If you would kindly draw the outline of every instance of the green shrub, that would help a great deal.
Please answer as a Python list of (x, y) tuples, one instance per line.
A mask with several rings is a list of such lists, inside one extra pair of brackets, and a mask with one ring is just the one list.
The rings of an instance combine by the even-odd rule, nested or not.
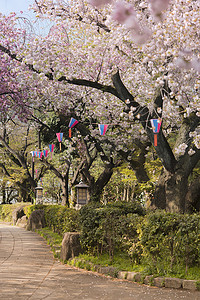
[(192, 215), (182, 215), (180, 218), (179, 227), (177, 232), (178, 254), (179, 259), (186, 267), (186, 274), (189, 266), (190, 267), (199, 263), (200, 263), (200, 215), (194, 214)]
[(27, 218), (29, 218), (32, 212), (38, 209), (45, 209), (45, 205), (40, 204), (38, 205), (31, 205), (24, 207), (24, 213), (26, 214)]
[(137, 214), (144, 215), (144, 211), (138, 204), (121, 202), (117, 202), (105, 206), (101, 205), (92, 205), (92, 204), (84, 206), (80, 211), (81, 242), (84, 249), (90, 253), (96, 254), (108, 253), (112, 259), (115, 251), (128, 251), (130, 245), (130, 241), (132, 241), (136, 238), (137, 234), (136, 224), (141, 221), (142, 217)]
[(79, 230), (78, 217), (79, 212), (74, 209), (66, 207), (59, 205), (49, 205), (45, 207), (45, 219), (48, 227), (52, 229), (55, 232), (61, 235), (62, 235), (66, 232), (75, 232)]
[(62, 235), (66, 232), (72, 232), (77, 231), (79, 230), (78, 217), (78, 211), (75, 210), (70, 208), (59, 205), (32, 205), (30, 206), (25, 208), (25, 214), (26, 214), (28, 218), (34, 210), (40, 209), (44, 210), (45, 214), (45, 219), (47, 227), (48, 227), (53, 230), (53, 232), (60, 234), (58, 235)]
[[(109, 264), (121, 264), (120, 260), (126, 257), (127, 261), (127, 270), (130, 270), (131, 265), (142, 266), (146, 265), (145, 274), (154, 274), (170, 276), (177, 276), (181, 278), (195, 279), (199, 279), (200, 253), (200, 214), (187, 215), (172, 213), (167, 213), (164, 211), (158, 211), (145, 214), (144, 209), (137, 204), (133, 203), (128, 203), (116, 202), (105, 206), (100, 204), (89, 204), (82, 207), (80, 211), (58, 205), (27, 205), (24, 210), (28, 218), (35, 209), (43, 209), (45, 213), (46, 224), (56, 235), (45, 233), (48, 238), (53, 241), (52, 244), (58, 244), (53, 240), (58, 237), (59, 242), (65, 232), (80, 231), (81, 243), (87, 254), (98, 256), (102, 259), (104, 255), (108, 258)], [(12, 222), (12, 212), (18, 206), (22, 205), (22, 202), (14, 205), (0, 205), (0, 219), (4, 221)], [(91, 265), (82, 261), (77, 261), (77, 265), (90, 269)], [(122, 253), (125, 256), (121, 257)]]
[(147, 215), (144, 219), (139, 229), (139, 242), (138, 242), (142, 249), (142, 256), (152, 273), (164, 274), (172, 272), (185, 265), (185, 273), (187, 274), (188, 267), (200, 263), (200, 215), (183, 215), (172, 213), (167, 213), (163, 211), (158, 211)]
[(1, 219), (2, 214), (2, 211), (3, 205), (0, 205), (0, 221), (2, 218)]
[(0, 207), (0, 220), (6, 222), (12, 222), (12, 212), (18, 207), (23, 206), (21, 205), (26, 205), (26, 207), (30, 206), (30, 203), (25, 203), (19, 202), (21, 203), (11, 204), (1, 204)]

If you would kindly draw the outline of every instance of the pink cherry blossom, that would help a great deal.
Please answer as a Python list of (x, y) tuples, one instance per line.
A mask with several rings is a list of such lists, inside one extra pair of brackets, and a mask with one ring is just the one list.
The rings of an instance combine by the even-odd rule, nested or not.
[(108, 4), (112, 2), (112, 0), (88, 0), (88, 3), (96, 7), (100, 7), (104, 5)]
[(112, 14), (112, 18), (118, 22), (125, 25), (125, 26), (131, 33), (131, 35), (136, 44), (142, 44), (148, 41), (148, 40), (151, 35), (151, 31), (145, 26), (141, 27), (141, 26), (137, 18), (136, 12), (135, 11), (133, 5), (123, 2), (117, 2), (115, 6)]
[[(132, 151), (135, 141), (142, 143), (149, 141), (149, 133), (151, 129), (146, 118), (162, 114), (163, 124), (162, 131), (166, 141), (163, 149), (169, 149), (171, 158), (176, 154), (176, 161), (173, 160), (174, 165), (181, 166), (180, 156), (185, 155), (189, 162), (191, 153), (193, 167), (198, 160), (200, 145), (200, 127), (197, 119), (200, 115), (199, 101), (200, 97), (200, 78), (198, 73), (200, 56), (199, 51), (200, 6), (198, 1), (185, 0), (167, 1), (149, 0), (150, 11), (146, 1), (127, 0), (129, 2), (119, 2), (113, 1), (113, 5), (106, 5), (99, 11), (85, 1), (45, 0), (36, 0), (34, 8), (38, 17), (48, 18), (52, 22), (56, 24), (45, 38), (41, 36), (31, 36), (28, 42), (24, 41), (25, 35), (16, 25), (14, 17), (4, 18), (0, 13), (0, 44), (10, 51), (0, 51), (0, 88), (2, 92), (12, 92), (12, 96), (8, 94), (0, 97), (0, 112), (15, 111), (19, 116), (26, 107), (30, 110), (45, 114), (53, 109), (60, 114), (69, 116), (72, 112), (80, 120), (80, 124), (87, 124), (90, 136), (98, 139), (98, 129), (90, 120), (94, 119), (105, 124), (112, 124), (106, 138), (101, 136), (99, 140), (108, 152), (110, 144), (105, 143), (107, 138), (115, 147), (116, 152), (120, 150)], [(90, 1), (95, 7), (99, 7), (112, 1)], [(163, 12), (169, 7), (169, 11), (165, 12), (165, 22), (155, 22), (155, 17), (162, 21)], [(157, 152), (163, 163), (165, 159), (163, 152)], [(74, 144), (78, 144), (79, 137), (75, 136), (73, 140)], [(124, 94), (124, 88), (120, 89), (121, 85), (119, 79), (121, 79), (126, 89)], [(157, 110), (158, 106), (156, 102), (160, 102), (161, 112)], [(190, 49), (181, 54), (179, 49)], [(129, 102), (122, 101), (121, 94), (124, 100), (130, 97)], [(150, 161), (152, 156), (152, 150), (148, 153)], [(187, 172), (192, 171), (191, 165)], [(189, 123), (194, 125), (189, 129)], [(113, 77), (117, 75), (121, 78)]]
[(129, 4), (130, 3), (121, 2), (117, 2), (113, 10), (112, 17), (113, 19), (122, 24), (126, 23), (130, 23), (130, 24), (132, 27), (131, 23), (135, 23), (136, 21), (136, 14), (133, 5)]
[(151, 9), (154, 15), (158, 17), (162, 15), (163, 11), (167, 9), (169, 5), (170, 1), (171, 0), (149, 0), (151, 7)]

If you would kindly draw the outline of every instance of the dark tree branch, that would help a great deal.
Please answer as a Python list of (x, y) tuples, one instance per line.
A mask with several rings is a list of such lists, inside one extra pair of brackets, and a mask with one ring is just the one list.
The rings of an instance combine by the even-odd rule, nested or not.
[(2, 163), (0, 163), (0, 167), (2, 168), (3, 172), (6, 176), (11, 177), (11, 176), (8, 171), (4, 164)]
[(63, 175), (50, 163), (45, 159), (43, 159), (42, 162), (49, 170), (53, 172), (56, 176), (57, 177), (62, 181), (63, 179)]
[(75, 172), (71, 181), (71, 185), (73, 186), (77, 181), (78, 176), (85, 162), (85, 160), (82, 160), (78, 167), (77, 167)]
[(91, 81), (90, 80), (78, 79), (74, 78), (70, 80), (71, 79), (67, 79), (65, 76), (63, 76), (59, 78), (58, 81), (64, 81), (70, 84), (81, 86), (85, 86), (89, 87), (94, 88), (103, 92), (107, 92), (115, 96), (120, 99), (121, 99), (119, 94), (115, 88), (109, 85), (104, 85), (97, 82)]
[[(123, 100), (130, 109), (132, 106), (136, 108), (135, 115), (140, 113), (140, 122), (143, 127), (146, 131), (149, 138), (152, 144), (154, 143), (154, 136), (153, 132), (151, 128), (150, 120), (152, 117), (147, 107), (144, 107), (140, 105), (136, 102), (134, 98), (128, 91), (121, 80), (118, 70), (112, 77), (113, 83), (116, 89), (120, 95), (122, 100)], [(175, 166), (177, 162), (171, 149), (164, 135), (163, 136), (162, 127), (160, 131), (158, 134), (158, 146), (154, 147), (163, 165), (169, 172), (174, 173), (175, 169)], [(162, 104), (161, 103), (161, 96), (159, 95), (156, 99), (156, 103)], [(129, 99), (129, 103), (126, 103), (125, 99)]]
[(6, 91), (8, 92), (4, 92), (0, 93), (0, 96), (7, 95), (15, 94), (17, 92), (8, 91), (10, 92)]

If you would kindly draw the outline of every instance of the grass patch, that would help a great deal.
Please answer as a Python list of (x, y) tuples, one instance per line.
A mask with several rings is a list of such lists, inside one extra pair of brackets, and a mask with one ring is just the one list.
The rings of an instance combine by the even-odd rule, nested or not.
[(170, 272), (166, 275), (169, 277), (176, 277), (181, 279), (194, 280), (200, 280), (200, 267), (198, 266), (196, 266), (188, 268), (187, 274), (186, 274), (184, 266), (178, 266), (180, 267), (176, 269), (178, 270), (173, 270), (173, 272)]
[(118, 253), (120, 254), (116, 254), (112, 260), (110, 258), (108, 254), (104, 254), (99, 256), (94, 256), (86, 254), (80, 254), (77, 259), (79, 259), (77, 261), (81, 260), (78, 267), (85, 262), (89, 262), (93, 264), (91, 265), (110, 266), (116, 268), (121, 271), (130, 271), (141, 272), (144, 270), (144, 266), (140, 265), (132, 265), (130, 259), (127, 254), (122, 253)]
[[(197, 266), (188, 268), (187, 275), (185, 272), (185, 267), (180, 265), (176, 268), (171, 271), (167, 270), (167, 266), (163, 266), (163, 268), (159, 273), (155, 272), (152, 272), (146, 264), (142, 264), (138, 265), (132, 263), (129, 257), (126, 253), (116, 253), (113, 259), (110, 259), (109, 255), (105, 254), (97, 256), (86, 254), (81, 254), (77, 257), (66, 262), (70, 265), (76, 266), (76, 267), (88, 270), (95, 271), (97, 265), (102, 266), (111, 266), (121, 271), (128, 271), (139, 272), (144, 275), (154, 275), (155, 277), (159, 276), (168, 277), (173, 277), (190, 280), (200, 280), (200, 268)], [(57, 254), (55, 249), (61, 249), (62, 240), (62, 236), (54, 232), (47, 227), (36, 231), (45, 238), (47, 242), (51, 247), (55, 257), (59, 257)]]
[(95, 270), (95, 265), (104, 266), (111, 266), (121, 271), (140, 272), (143, 276), (150, 275), (154, 275), (154, 277), (162, 276), (165, 277), (171, 277), (184, 279), (191, 280), (199, 280), (200, 278), (200, 268), (196, 266), (194, 267), (188, 268), (188, 272), (189, 273), (185, 274), (185, 268), (180, 266), (176, 269), (178, 270), (173, 270), (173, 272), (164, 272), (164, 271), (157, 274), (150, 272), (147, 265), (143, 264), (140, 265), (132, 264), (128, 255), (119, 253), (115, 255), (115, 256), (112, 261), (107, 254), (102, 255), (98, 256), (94, 256), (86, 254), (81, 254), (77, 257), (66, 262), (69, 264), (80, 268), (81, 268), (89, 270)]
[(37, 234), (38, 233), (47, 240), (47, 242), (50, 246), (53, 245), (61, 246), (63, 237), (60, 235), (54, 232), (50, 229), (47, 227), (40, 229), (37, 230)]
[(191, 280), (200, 280), (200, 267), (198, 266), (194, 266), (196, 267), (192, 267), (188, 269), (188, 274), (186, 275), (186, 279)]
[(58, 257), (59, 259), (60, 253), (62, 242), (63, 237), (57, 233), (53, 232), (52, 230), (47, 227), (44, 228), (36, 230), (36, 232), (46, 240), (48, 245), (50, 245), (52, 250), (54, 254), (54, 257)]

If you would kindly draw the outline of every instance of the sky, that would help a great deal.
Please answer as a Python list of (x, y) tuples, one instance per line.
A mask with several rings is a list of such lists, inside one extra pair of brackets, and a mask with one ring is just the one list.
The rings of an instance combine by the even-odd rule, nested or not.
[(21, 13), (19, 12), (22, 11), (25, 13), (28, 14), (30, 13), (28, 10), (29, 5), (34, 3), (34, 0), (0, 0), (0, 12), (7, 15), (8, 14), (11, 12)]
[[(0, 0), (0, 12), (3, 14), (7, 15), (11, 13), (12, 12), (14, 12), (19, 16), (25, 17), (29, 19), (34, 20), (34, 13), (33, 15), (32, 11), (28, 10), (29, 6), (34, 3), (34, 0)], [(38, 19), (36, 23), (32, 23), (35, 30), (35, 33), (43, 35), (46, 35), (49, 31), (52, 25), (53, 24), (49, 22), (51, 21), (38, 21)], [(23, 13), (23, 14), (21, 13), (22, 11)]]

